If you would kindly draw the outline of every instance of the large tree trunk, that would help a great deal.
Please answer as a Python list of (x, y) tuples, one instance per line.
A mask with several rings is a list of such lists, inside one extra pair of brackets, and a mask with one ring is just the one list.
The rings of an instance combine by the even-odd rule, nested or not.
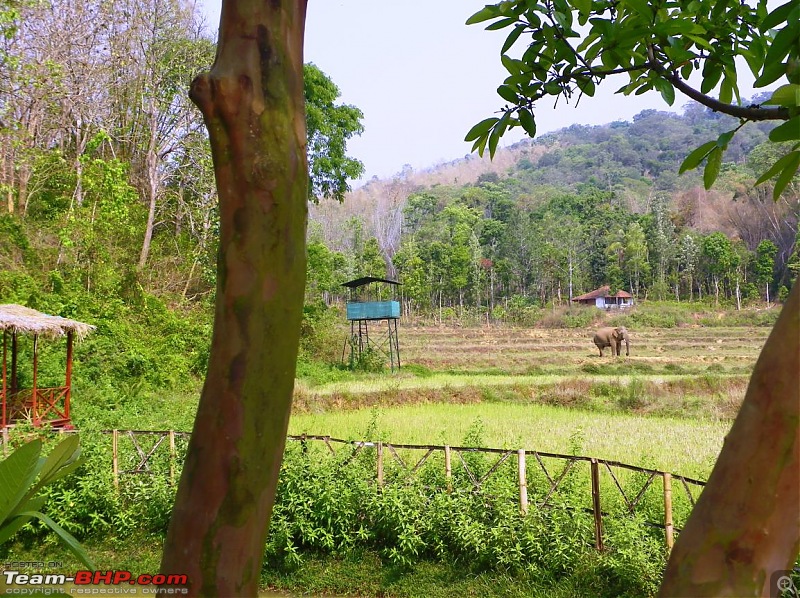
[(800, 284), (796, 284), (756, 364), (744, 401), (707, 484), (675, 546), (668, 564), (660, 596), (722, 596), (751, 597), (777, 595), (774, 576), (778, 571), (790, 569), (800, 549)]
[(210, 363), (164, 549), (162, 573), (187, 573), (192, 596), (256, 596), (267, 529), (273, 503), (290, 411), (305, 284), (305, 244), (307, 184), (306, 141), (303, 84), (303, 40), (306, 0), (223, 0), (217, 57), (210, 73), (198, 77), (192, 84), (191, 97), (202, 111), (210, 135), (220, 203), (220, 239), (216, 309)]

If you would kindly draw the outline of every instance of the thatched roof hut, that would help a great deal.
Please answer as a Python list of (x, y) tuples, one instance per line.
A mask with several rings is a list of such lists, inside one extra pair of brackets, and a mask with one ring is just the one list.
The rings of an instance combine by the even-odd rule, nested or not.
[[(60, 428), (72, 427), (70, 412), (72, 366), (74, 337), (83, 338), (96, 327), (70, 319), (49, 315), (17, 304), (1, 304), (0, 309), (0, 330), (2, 334), (2, 365), (0, 375), (0, 429), (15, 425), (19, 421), (28, 420), (37, 426), (45, 424)], [(67, 350), (65, 380), (63, 385), (52, 387), (40, 387), (38, 377), (38, 337), (58, 338), (66, 336)], [(18, 334), (33, 335), (32, 384), (30, 388), (21, 388), (18, 378)], [(8, 372), (9, 336), (10, 340), (11, 366)]]
[(54, 338), (63, 336), (72, 331), (79, 339), (83, 339), (88, 333), (95, 329), (95, 326), (66, 318), (50, 315), (16, 304), (0, 304), (0, 331), (8, 331)]

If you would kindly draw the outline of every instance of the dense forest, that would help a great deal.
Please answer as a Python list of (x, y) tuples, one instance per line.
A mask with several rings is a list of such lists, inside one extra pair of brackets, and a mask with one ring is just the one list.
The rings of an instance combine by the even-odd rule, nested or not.
[(735, 120), (690, 103), (681, 115), (650, 110), (638, 114), (631, 122), (616, 122), (601, 126), (575, 126), (519, 144), (498, 153), (504, 167), (478, 171), (474, 157), (440, 167), (448, 174), (437, 182), (430, 172), (417, 174), (407, 169), (391, 182), (370, 182), (348, 206), (322, 205), (315, 207), (310, 240), (310, 288), (337, 295), (336, 285), (351, 275), (396, 276), (401, 282), (406, 311), (474, 307), (491, 314), (510, 303), (565, 304), (572, 297), (606, 284), (630, 292), (637, 298), (728, 301), (740, 308), (746, 302), (773, 301), (790, 287), (798, 268), (797, 230), (800, 187), (796, 180), (775, 203), (770, 197), (770, 189), (752, 185), (777, 150), (767, 140), (769, 125), (748, 125), (741, 130), (727, 154), (717, 186), (705, 192), (697, 173), (678, 174), (682, 159), (697, 146), (737, 126)]
[[(499, 150), (493, 161), (470, 156), (417, 173), (407, 167), (391, 180), (372, 180), (349, 192), (348, 182), (360, 176), (364, 167), (346, 154), (346, 140), (362, 131), (360, 110), (336, 103), (340, 91), (318, 68), (305, 66), (311, 173), (307, 300), (313, 314), (345, 297), (341, 283), (364, 274), (399, 279), (405, 315), (479, 314), (481, 318), (512, 321), (518, 308), (568, 305), (569, 298), (607, 284), (643, 299), (722, 302), (739, 307), (780, 299), (792, 283), (799, 267), (797, 236), (800, 189), (797, 178), (774, 203), (768, 186), (753, 187), (756, 177), (776, 156), (775, 144), (767, 143), (768, 124), (748, 124), (735, 136), (714, 191), (704, 191), (697, 172), (678, 175), (681, 159), (695, 148), (739, 124), (692, 103), (680, 114), (646, 110), (630, 121), (590, 127), (577, 125)], [(187, 372), (204, 372), (216, 275), (217, 200), (211, 158), (200, 113), (186, 97), (190, 80), (213, 61), (214, 43), (195, 12), (177, 0), (26, 3), (0, 11), (0, 273), (0, 302), (16, 303), (99, 325), (82, 350), (104, 356), (84, 372), (101, 394), (99, 381), (139, 377), (156, 386), (173, 383)]]

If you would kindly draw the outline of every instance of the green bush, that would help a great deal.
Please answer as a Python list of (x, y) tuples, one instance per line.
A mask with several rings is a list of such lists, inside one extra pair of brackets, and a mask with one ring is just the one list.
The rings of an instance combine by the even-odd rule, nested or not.
[[(377, 452), (374, 446), (339, 445), (333, 455), (319, 442), (290, 442), (286, 448), (265, 553), (265, 570), (288, 572), (298, 570), (307, 559), (330, 555), (345, 558), (363, 551), (381, 555), (385, 562), (401, 571), (427, 561), (447, 562), (474, 573), (491, 572), (556, 579), (570, 578), (572, 584), (597, 596), (653, 596), (666, 561), (662, 533), (645, 522), (661, 520), (660, 484), (654, 482), (642, 497), (636, 516), (629, 516), (620, 497), (612, 500), (604, 494), (605, 553), (595, 551), (588, 475), (585, 465), (572, 467), (544, 509), (535, 506), (547, 493), (550, 483), (531, 458), (528, 473), (530, 505), (528, 515), (520, 515), (515, 458), (504, 461), (479, 487), (475, 484), (501, 456), (475, 452), (461, 453), (473, 474), (469, 477), (454, 454), (452, 478), (445, 478), (443, 454), (435, 452), (413, 476), (384, 449), (384, 486), (376, 485)], [(170, 480), (167, 451), (157, 452), (151, 463), (152, 475), (121, 474), (117, 491), (111, 475), (110, 436), (97, 432), (84, 432), (81, 437), (87, 461), (73, 476), (60, 480), (48, 490), (48, 515), (88, 546), (133, 536), (147, 538), (157, 546), (165, 536), (176, 487)], [(649, 475), (634, 473), (619, 479), (629, 497), (636, 496)], [(21, 532), (23, 544), (34, 545), (47, 537), (42, 527), (26, 526)], [(482, 423), (476, 419), (463, 441), (464, 447), (482, 442)], [(130, 468), (138, 459), (136, 452), (120, 444), (120, 469)], [(690, 506), (675, 502), (676, 523), (684, 522)], [(572, 453), (581, 453), (583, 437), (579, 429), (571, 438)], [(553, 476), (563, 467), (563, 462), (554, 468), (547, 462)], [(368, 437), (379, 437), (378, 430), (370, 429)], [(146, 452), (148, 439), (139, 437)]]

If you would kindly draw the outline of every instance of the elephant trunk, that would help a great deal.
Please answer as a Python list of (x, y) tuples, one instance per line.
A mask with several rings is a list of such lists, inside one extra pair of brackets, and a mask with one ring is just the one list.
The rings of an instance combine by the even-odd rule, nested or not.
[(629, 350), (629, 338), (627, 334), (627, 333), (623, 336), (626, 348), (626, 356), (628, 356), (630, 355)]

